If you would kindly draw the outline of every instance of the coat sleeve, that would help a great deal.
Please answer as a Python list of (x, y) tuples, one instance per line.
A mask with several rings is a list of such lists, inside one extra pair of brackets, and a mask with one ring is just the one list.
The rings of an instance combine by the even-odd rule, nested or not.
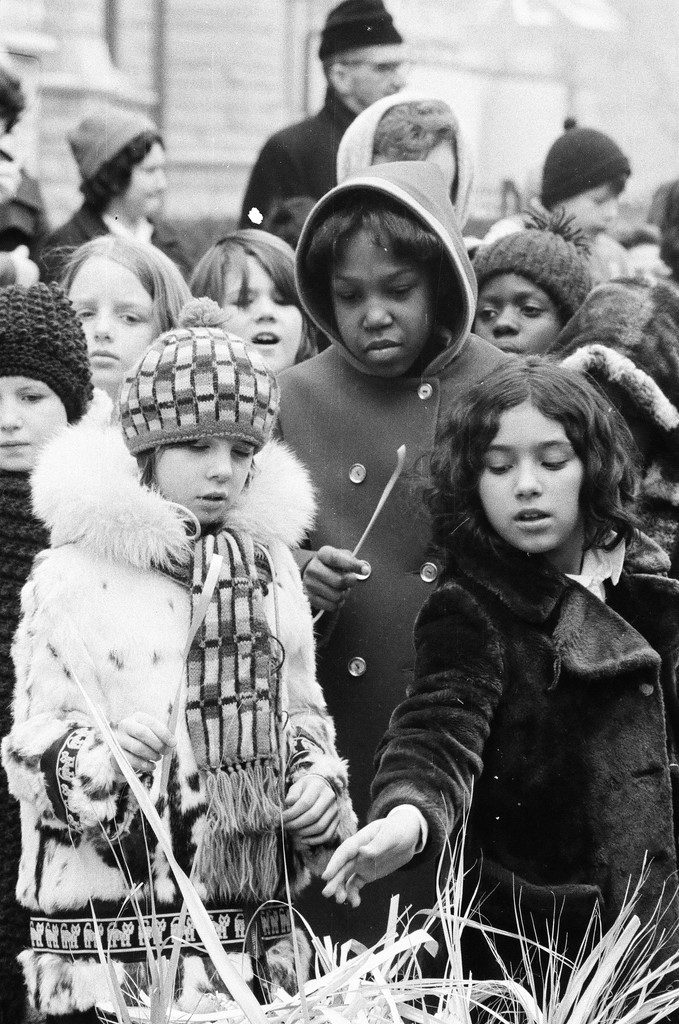
[(66, 648), (64, 630), (37, 597), (35, 577), (31, 576), (22, 591), (22, 616), (12, 648), (16, 679), (13, 701), (13, 726), (2, 744), (2, 762), (7, 774), (10, 792), (18, 799), (33, 805), (42, 823), (56, 829), (70, 829), (78, 834), (93, 829), (114, 839), (127, 828), (137, 807), (127, 785), (117, 781), (107, 745), (82, 709), (82, 699), (62, 652)]
[(428, 823), (428, 841), (422, 856), (438, 855), (452, 829), (458, 826), (470, 800), (474, 780), (481, 774), (483, 753), (497, 704), (501, 696), (505, 672), (502, 643), (490, 617), (469, 592), (456, 584), (446, 584), (431, 597), (420, 613), (415, 628), (416, 661), (414, 678), (405, 698), (393, 712), (389, 728), (376, 752), (370, 820), (383, 817), (396, 805), (409, 802), (419, 808)]
[[(289, 550), (281, 547), (281, 552), (276, 559), (280, 578), (294, 619), (296, 642), (295, 649), (287, 652), (284, 675), (287, 759), (286, 766), (286, 790), (305, 774), (319, 775), (325, 779), (335, 792), (339, 807), (340, 817), (337, 836), (337, 843), (351, 835), (356, 830), (356, 819), (350, 799), (347, 762), (340, 756), (336, 748), (334, 723), (327, 709), (321, 687), (316, 678), (314, 641), (311, 609), (302, 588), (299, 571)], [(316, 858), (311, 856), (313, 871), (317, 870)]]
[(290, 198), (307, 194), (309, 189), (304, 183), (303, 172), (287, 148), (274, 136), (265, 143), (253, 167), (242, 205), (239, 227), (244, 228), (253, 226), (247, 215), (254, 206), (264, 217), (277, 200)]

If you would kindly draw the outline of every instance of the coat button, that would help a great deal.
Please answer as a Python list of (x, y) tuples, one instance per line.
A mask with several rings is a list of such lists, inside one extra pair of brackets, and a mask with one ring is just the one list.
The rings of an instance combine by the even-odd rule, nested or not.
[(427, 400), (432, 396), (433, 392), (433, 388), (431, 384), (427, 382), (421, 384), (418, 388), (418, 395), (421, 400)]
[(348, 670), (350, 675), (354, 677), (361, 677), (366, 671), (366, 661), (361, 657), (353, 657), (348, 664)]
[(356, 462), (350, 469), (349, 476), (350, 481), (355, 484), (360, 484), (365, 480), (367, 471), (364, 465)]
[(643, 696), (651, 696), (654, 691), (654, 686), (650, 683), (640, 683), (639, 686), (639, 690)]
[(434, 562), (425, 562), (420, 569), (420, 578), (426, 583), (433, 583), (437, 578), (439, 569)]

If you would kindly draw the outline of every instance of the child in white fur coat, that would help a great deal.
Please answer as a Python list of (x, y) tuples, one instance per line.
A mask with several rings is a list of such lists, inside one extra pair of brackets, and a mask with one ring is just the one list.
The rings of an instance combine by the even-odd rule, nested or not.
[[(315, 675), (312, 617), (289, 546), (300, 542), (314, 518), (314, 499), (305, 469), (284, 446), (270, 439), (278, 403), (277, 383), (261, 361), (221, 329), (218, 307), (204, 299), (187, 307), (184, 326), (157, 339), (129, 377), (120, 402), (125, 440), (143, 472), (121, 442), (120, 427), (103, 427), (94, 413), (50, 444), (33, 478), (33, 505), (50, 530), (51, 548), (40, 556), (22, 595), (23, 615), (13, 649), (17, 677), (13, 728), (2, 746), (11, 791), (21, 800), (23, 848), (17, 895), (32, 914), (32, 948), (20, 955), (33, 1005), (50, 1019), (94, 1020), (94, 1005), (110, 998), (106, 973), (96, 957), (90, 900), (119, 979), (148, 988), (142, 929), (126, 899), (131, 884), (139, 884), (142, 909), (149, 914), (153, 900), (163, 939), (175, 928), (181, 898), (163, 851), (156, 846), (108, 748), (95, 728), (78, 684), (82, 685), (113, 726), (129, 760), (157, 800), (177, 858), (193, 880), (234, 963), (259, 994), (296, 986), (288, 912), (261, 905), (284, 894), (283, 844), (293, 893), (325, 865), (327, 848), (354, 831), (355, 820), (348, 797), (346, 766), (335, 750), (334, 729)], [(199, 947), (182, 954), (176, 998), (181, 1008), (201, 1012), (221, 1005), (224, 987)], [(222, 569), (184, 666), (183, 651), (214, 554), (222, 555)], [(168, 729), (172, 701), (184, 675), (176, 735)], [(160, 794), (161, 758), (172, 752), (168, 794)]]

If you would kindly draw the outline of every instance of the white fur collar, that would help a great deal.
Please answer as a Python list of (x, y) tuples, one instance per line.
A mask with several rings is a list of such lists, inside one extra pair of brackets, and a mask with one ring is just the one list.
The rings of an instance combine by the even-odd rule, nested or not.
[[(50, 532), (52, 547), (76, 543), (111, 561), (123, 561), (141, 568), (185, 562), (191, 546), (186, 537), (185, 522), (175, 505), (139, 484), (136, 460), (126, 450), (119, 424), (109, 424), (110, 407), (99, 397), (79, 424), (64, 429), (44, 450), (32, 478), (33, 508)], [(225, 525), (248, 532), (264, 544), (278, 540), (290, 547), (300, 543), (313, 524), (316, 504), (307, 470), (284, 444), (272, 440), (255, 458), (253, 477), (232, 510)]]

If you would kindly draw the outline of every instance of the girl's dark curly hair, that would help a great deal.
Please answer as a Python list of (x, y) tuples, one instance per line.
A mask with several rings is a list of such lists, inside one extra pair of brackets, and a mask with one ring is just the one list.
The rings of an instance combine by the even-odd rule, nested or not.
[(484, 457), (499, 428), (502, 414), (527, 401), (546, 417), (560, 423), (584, 469), (580, 499), (585, 528), (585, 547), (613, 548), (620, 540), (630, 540), (638, 523), (632, 509), (636, 492), (637, 476), (632, 435), (618, 412), (585, 376), (534, 356), (501, 365), (473, 388), (439, 432), (430, 465), (430, 479), (424, 497), (432, 516), (434, 541), (443, 551), (454, 553), (472, 545), (501, 553), (509, 550), (489, 524), (481, 504), (478, 485), (484, 466)]
[(80, 188), (87, 204), (100, 214), (105, 212), (112, 199), (124, 193), (130, 184), (133, 168), (143, 161), (156, 143), (163, 144), (160, 135), (152, 132), (144, 132), (134, 138), (109, 160), (101, 166), (93, 177), (82, 181)]

